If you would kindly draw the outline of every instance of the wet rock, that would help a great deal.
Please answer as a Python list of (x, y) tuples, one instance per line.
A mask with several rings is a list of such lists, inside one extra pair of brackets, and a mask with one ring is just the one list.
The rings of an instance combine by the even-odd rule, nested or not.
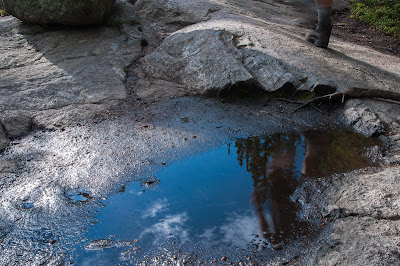
[(157, 177), (153, 177), (149, 180), (142, 180), (141, 185), (141, 186), (149, 189), (153, 189), (157, 188), (160, 183), (160, 179), (155, 178)]
[(129, 248), (129, 249), (122, 252), (121, 253), (121, 258), (124, 260), (128, 260), (134, 258), (136, 256), (140, 249), (139, 247), (132, 247), (134, 248)]
[(67, 196), (71, 202), (75, 204), (78, 203), (83, 203), (88, 201), (94, 198), (92, 197), (91, 197), (89, 193), (86, 192), (75, 191), (67, 193)]
[(92, 241), (85, 245), (85, 249), (88, 250), (101, 250), (107, 248), (111, 248), (115, 246), (116, 246), (116, 242), (110, 239), (98, 239), (100, 240), (96, 240)]
[[(86, 250), (102, 250), (106, 248), (119, 247), (124, 247), (134, 245), (132, 244), (136, 241), (115, 241), (109, 238), (110, 239), (101, 239), (92, 241), (86, 244), (85, 247)], [(137, 251), (139, 249), (134, 247), (127, 253), (131, 254)]]
[(5, 10), (10, 14), (20, 19), (25, 22), (45, 25), (57, 23), (68, 25), (80, 25), (101, 24), (108, 13), (110, 13), (112, 5), (115, 3), (115, 0), (93, 0), (87, 1), (57, 0), (51, 1), (29, 0), (31, 1), (23, 0), (3, 0)]
[(381, 133), (385, 132), (384, 124), (372, 110), (366, 105), (359, 101), (348, 101), (345, 106), (344, 119), (346, 123), (354, 128), (358, 132), (368, 137), (375, 135), (381, 134)]
[(233, 36), (221, 31), (207, 30), (182, 33), (176, 33), (168, 38), (152, 53), (144, 57), (141, 61), (141, 67), (147, 75), (155, 78), (183, 84), (187, 87), (188, 92), (196, 94), (203, 94), (211, 92), (220, 92), (233, 86), (242, 83), (251, 83), (254, 81), (252, 76), (241, 63), (242, 55), (233, 45)]
[(400, 225), (400, 202), (399, 198), (400, 184), (399, 179), (400, 169), (396, 167), (384, 169), (372, 174), (354, 174), (341, 176), (338, 180), (315, 186), (310, 182), (305, 185), (304, 194), (314, 195), (314, 199), (305, 200), (305, 214), (315, 217), (326, 217), (331, 219), (317, 241), (313, 245), (307, 255), (302, 258), (302, 264), (325, 264), (326, 262), (339, 261), (344, 264), (370, 264), (391, 265), (394, 261), (398, 260), (399, 248), (394, 245), (400, 238), (398, 229)]
[(348, 217), (334, 222), (332, 226), (332, 232), (327, 239), (322, 240), (319, 246), (312, 249), (307, 256), (303, 257), (299, 261), (301, 265), (330, 265), (339, 262), (344, 265), (393, 265), (398, 264), (399, 260), (400, 249), (396, 244), (400, 239), (398, 231), (399, 222), (388, 221), (384, 220), (377, 220), (367, 217), (355, 218), (357, 217)]

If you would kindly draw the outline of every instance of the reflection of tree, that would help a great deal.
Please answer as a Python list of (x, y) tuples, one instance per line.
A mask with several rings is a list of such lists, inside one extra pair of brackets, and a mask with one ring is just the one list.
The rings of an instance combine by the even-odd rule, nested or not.
[[(245, 139), (237, 139), (235, 143), (237, 150), (237, 159), (241, 167), (245, 164), (247, 171), (251, 173), (254, 189), (252, 199), (264, 238), (274, 235), (273, 240), (279, 241), (292, 239), (294, 234), (307, 231), (307, 223), (297, 220), (297, 214), (300, 207), (289, 199), (298, 185), (294, 162), (296, 147), (300, 144), (301, 136), (293, 134), (276, 134), (268, 137), (253, 137)], [(304, 176), (315, 177), (327, 176), (336, 173), (344, 172), (365, 167), (371, 164), (366, 158), (362, 156), (365, 152), (365, 147), (376, 145), (376, 141), (364, 137), (357, 134), (334, 131), (327, 132), (315, 131), (309, 131), (304, 133), (306, 152), (303, 162), (302, 172)]]
[[(246, 170), (251, 173), (254, 183), (254, 188), (266, 183), (265, 175), (267, 171), (267, 167), (276, 167), (280, 168), (285, 167), (285, 172), (293, 172), (294, 168), (293, 163), (288, 165), (287, 160), (290, 158), (282, 158), (285, 154), (294, 153), (296, 147), (302, 138), (298, 135), (292, 134), (273, 134), (275, 135), (264, 137), (253, 137), (245, 139), (236, 139), (235, 146), (237, 149), (237, 159), (241, 167), (245, 161), (246, 165)], [(277, 162), (274, 158), (287, 161)], [(293, 157), (289, 159), (293, 162)]]
[(372, 164), (365, 156), (365, 148), (377, 145), (377, 140), (365, 137), (355, 133), (341, 132), (335, 131), (337, 132), (331, 132), (325, 133), (327, 137), (325, 149), (320, 155), (320, 163), (319, 165), (321, 176), (326, 176), (335, 173), (342, 173), (350, 171), (354, 169), (360, 169)]
[(280, 236), (284, 238), (291, 236), (291, 230), (285, 230), (290, 228), (296, 220), (296, 216), (298, 211), (298, 206), (290, 200), (290, 197), (298, 185), (295, 175), (295, 171), (294, 161), (296, 146), (300, 144), (301, 136), (293, 134), (273, 134), (275, 135), (264, 137), (253, 137), (245, 139), (238, 139), (235, 143), (237, 150), (237, 157), (238, 161), (241, 166), (245, 163), (247, 171), (251, 173), (253, 181), (254, 191), (252, 200), (255, 206), (261, 229), (264, 234), (264, 237), (268, 237), (272, 234), (278, 233), (279, 230), (283, 231)]

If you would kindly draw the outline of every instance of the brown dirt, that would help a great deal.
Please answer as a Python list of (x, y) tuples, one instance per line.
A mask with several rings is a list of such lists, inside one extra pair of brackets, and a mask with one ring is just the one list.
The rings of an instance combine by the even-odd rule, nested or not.
[(368, 25), (353, 18), (350, 18), (351, 12), (348, 8), (335, 13), (332, 18), (333, 20), (333, 26), (332, 35), (340, 38), (347, 41), (361, 45), (370, 47), (383, 53), (392, 55), (400, 57), (400, 38), (392, 36), (385, 34), (378, 30), (373, 29)]

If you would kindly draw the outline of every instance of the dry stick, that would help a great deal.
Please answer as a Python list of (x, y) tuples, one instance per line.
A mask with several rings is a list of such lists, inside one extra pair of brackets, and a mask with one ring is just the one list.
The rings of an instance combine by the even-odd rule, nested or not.
[(337, 92), (330, 94), (314, 98), (305, 103), (296, 110), (297, 111), (313, 103), (319, 102), (323, 102), (340, 99), (342, 103), (349, 98), (375, 98), (386, 99), (395, 101), (400, 102), (400, 93), (384, 90), (372, 89), (358, 88), (352, 87), (354, 88), (349, 88), (341, 92)]

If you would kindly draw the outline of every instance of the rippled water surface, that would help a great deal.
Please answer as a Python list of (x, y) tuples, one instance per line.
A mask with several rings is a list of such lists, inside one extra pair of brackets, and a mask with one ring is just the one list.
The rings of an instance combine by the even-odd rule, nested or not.
[(276, 252), (290, 245), (306, 241), (309, 234), (315, 231), (316, 226), (301, 215), (301, 204), (291, 201), (291, 196), (299, 185), (307, 178), (321, 177), (372, 165), (364, 156), (367, 147), (375, 146), (376, 142), (351, 133), (310, 131), (303, 134), (276, 134), (271, 136), (243, 138), (235, 139), (220, 147), (165, 167), (152, 179), (141, 182), (133, 182), (122, 188), (120, 192), (103, 201), (104, 207), (98, 214), (97, 222), (87, 230), (87, 240), (76, 246), (76, 263), (80, 265), (101, 265), (137, 263), (161, 254), (166, 254), (172, 261), (180, 256), (193, 252), (198, 259), (208, 263), (223, 256), (239, 258), (241, 253), (253, 250), (267, 254)]

